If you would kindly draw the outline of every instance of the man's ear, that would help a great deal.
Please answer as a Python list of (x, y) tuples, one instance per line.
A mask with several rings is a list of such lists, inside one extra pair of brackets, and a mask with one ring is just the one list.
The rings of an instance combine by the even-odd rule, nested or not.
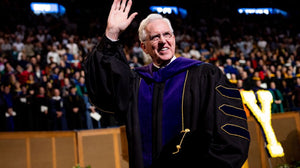
[(140, 45), (143, 51), (147, 54), (148, 54), (147, 49), (146, 51), (146, 46), (144, 42), (141, 42)]

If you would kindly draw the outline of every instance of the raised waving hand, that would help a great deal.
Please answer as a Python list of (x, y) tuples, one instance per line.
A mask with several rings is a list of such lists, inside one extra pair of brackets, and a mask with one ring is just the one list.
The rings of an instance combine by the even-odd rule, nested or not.
[(132, 13), (129, 17), (128, 15), (132, 5), (132, 0), (114, 0), (113, 4), (112, 4), (110, 12), (108, 17), (106, 31), (105, 30), (105, 35), (112, 40), (118, 40), (119, 35), (128, 27), (137, 14), (137, 12)]

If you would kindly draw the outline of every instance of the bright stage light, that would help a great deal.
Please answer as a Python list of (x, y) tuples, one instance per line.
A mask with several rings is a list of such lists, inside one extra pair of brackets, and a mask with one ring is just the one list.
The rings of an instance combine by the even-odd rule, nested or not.
[(249, 15), (253, 14), (260, 15), (269, 15), (280, 14), (284, 16), (287, 16), (288, 14), (287, 12), (280, 9), (274, 8), (238, 8), (238, 10), (237, 10), (239, 14), (244, 14)]
[(65, 7), (57, 3), (53, 3), (37, 2), (32, 2), (30, 5), (32, 11), (36, 14), (37, 14), (37, 15), (42, 13), (43, 14), (54, 14), (63, 15), (65, 12)]
[(150, 9), (153, 13), (154, 12), (165, 14), (172, 14), (179, 15), (183, 18), (185, 18), (187, 15), (187, 10), (185, 9), (174, 6), (150, 6), (149, 10)]

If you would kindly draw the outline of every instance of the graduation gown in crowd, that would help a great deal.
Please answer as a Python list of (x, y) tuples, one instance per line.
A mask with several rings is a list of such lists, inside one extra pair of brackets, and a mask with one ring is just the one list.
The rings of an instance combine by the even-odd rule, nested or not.
[(49, 108), (50, 104), (50, 100), (48, 96), (44, 95), (38, 95), (40, 94), (36, 95), (34, 102), (34, 106), (35, 130), (43, 131), (47, 131), (51, 129), (51, 125), (49, 118), (50, 112), (49, 114), (50, 109)]
[(3, 132), (1, 131), (5, 131), (7, 130), (6, 125), (6, 118), (5, 114), (7, 110), (7, 104), (5, 99), (2, 93), (0, 91), (0, 131)]
[(17, 112), (16, 119), (16, 130), (21, 131), (32, 131), (34, 126), (33, 121), (34, 121), (33, 118), (34, 117), (33, 112), (33, 96), (29, 94), (20, 93), (16, 98), (14, 109), (16, 109), (16, 114)]
[(246, 117), (238, 89), (233, 87), (218, 67), (190, 59), (179, 57), (163, 68), (156, 70), (152, 64), (131, 70), (129, 66), (120, 43), (111, 41), (104, 36), (102, 40), (86, 58), (84, 64), (88, 94), (92, 103), (104, 112), (114, 113), (118, 119), (125, 119), (129, 153), (129, 164), (131, 168), (155, 167), (192, 167), (207, 166), (215, 168), (224, 168), (231, 167), (240, 168), (247, 158), (250, 139), (248, 130)]
[[(79, 130), (87, 127), (83, 126), (87, 123), (84, 122), (85, 120), (84, 114), (85, 110), (85, 106), (83, 98), (78, 95), (77, 94), (73, 95), (70, 93), (65, 99), (66, 121), (67, 119), (68, 129), (72, 130), (77, 129)], [(76, 114), (73, 110), (73, 108), (78, 108), (78, 112)]]
[[(49, 117), (51, 125), (51, 129), (54, 130), (68, 130), (67, 123), (65, 116), (66, 114), (65, 110), (64, 103), (63, 99), (59, 96), (54, 96), (50, 99), (50, 103), (49, 107), (50, 109), (49, 114), (50, 112)], [(58, 118), (56, 112), (58, 111), (62, 112), (62, 116), (59, 117)]]

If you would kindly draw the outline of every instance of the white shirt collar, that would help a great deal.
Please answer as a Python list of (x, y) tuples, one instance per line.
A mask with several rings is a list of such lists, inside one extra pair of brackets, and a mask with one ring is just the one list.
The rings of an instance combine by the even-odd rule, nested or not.
[(167, 65), (161, 67), (157, 65), (154, 63), (153, 64), (154, 67), (159, 68), (157, 69), (163, 68), (167, 66), (176, 59), (176, 56), (173, 56), (170, 61)]
[(56, 100), (60, 100), (62, 98), (59, 96), (53, 96), (52, 99)]

